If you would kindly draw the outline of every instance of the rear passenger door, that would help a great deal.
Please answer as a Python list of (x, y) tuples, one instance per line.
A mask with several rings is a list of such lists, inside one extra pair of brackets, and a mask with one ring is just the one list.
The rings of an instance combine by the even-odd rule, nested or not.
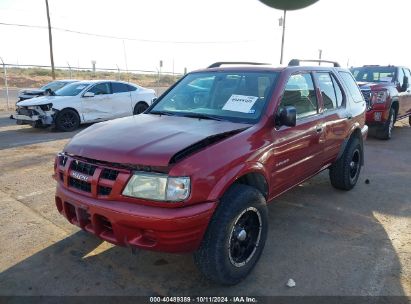
[(323, 134), (324, 130), (322, 117), (319, 111), (318, 99), (311, 73), (298, 73), (291, 75), (287, 83), (279, 106), (278, 111), (287, 106), (295, 106), (297, 113), (297, 125), (294, 127), (281, 126), (276, 128), (273, 135), (274, 153), (274, 157), (272, 173), (273, 187), (272, 191), (279, 192), (284, 191), (314, 174), (321, 168), (323, 161), (322, 155), (323, 145)]
[(349, 130), (349, 124), (351, 114), (346, 109), (345, 99), (341, 85), (336, 76), (331, 72), (324, 72), (320, 71), (315, 73), (315, 77), (317, 85), (321, 94), (321, 110), (323, 114), (324, 132), (324, 157), (326, 162), (334, 160), (340, 149), (341, 144)]
[(113, 95), (113, 104), (112, 102), (113, 115), (115, 115), (115, 117), (120, 117), (129, 116), (133, 114), (133, 112), (131, 96), (128, 85), (124, 83), (118, 82), (111, 82), (111, 84)]

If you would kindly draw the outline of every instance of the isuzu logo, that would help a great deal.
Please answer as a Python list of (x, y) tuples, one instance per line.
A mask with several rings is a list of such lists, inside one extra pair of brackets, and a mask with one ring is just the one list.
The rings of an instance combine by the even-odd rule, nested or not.
[(72, 171), (71, 174), (72, 177), (82, 181), (87, 182), (89, 178), (89, 176), (85, 175), (75, 171)]

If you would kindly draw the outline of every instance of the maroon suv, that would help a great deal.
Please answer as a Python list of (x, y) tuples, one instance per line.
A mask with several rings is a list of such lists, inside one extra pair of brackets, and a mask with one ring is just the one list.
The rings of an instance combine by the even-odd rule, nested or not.
[(396, 66), (367, 65), (367, 66), (351, 68), (351, 70), (358, 83), (368, 105), (366, 115), (366, 123), (376, 134), (380, 139), (390, 139), (392, 135), (392, 130), (396, 120), (408, 117), (411, 126), (411, 92), (409, 82), (411, 78), (410, 70), (404, 67)]
[(267, 204), (286, 191), (328, 168), (331, 184), (338, 189), (349, 190), (356, 185), (364, 159), (363, 142), (369, 128), (365, 124), (365, 101), (351, 73), (334, 63), (334, 67), (314, 66), (300, 66), (298, 60), (293, 60), (287, 68), (258, 65), (222, 67), (222, 63), (213, 64), (209, 68), (189, 73), (169, 89), (144, 114), (96, 124), (77, 134), (57, 157), (55, 163), (55, 176), (57, 187), (55, 200), (58, 211), (72, 223), (108, 242), (129, 247), (168, 252), (194, 252), (195, 261), (202, 273), (208, 278), (222, 284), (236, 284), (251, 271), (263, 251), (268, 229)]

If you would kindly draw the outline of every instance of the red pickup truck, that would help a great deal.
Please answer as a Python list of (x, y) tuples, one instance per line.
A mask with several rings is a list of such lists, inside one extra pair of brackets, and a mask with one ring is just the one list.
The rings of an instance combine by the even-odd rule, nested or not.
[(382, 139), (391, 139), (392, 133), (395, 121), (408, 117), (411, 126), (411, 95), (410, 84), (411, 76), (410, 71), (407, 67), (393, 66), (368, 65), (361, 67), (354, 67), (351, 70), (358, 83), (367, 103), (366, 123), (377, 136)]
[(288, 67), (275, 67), (256, 64), (226, 67), (227, 63), (216, 63), (205, 69), (189, 73), (169, 89), (143, 114), (95, 124), (76, 135), (56, 158), (54, 167), (57, 184), (55, 202), (58, 210), (71, 223), (113, 244), (166, 252), (192, 252), (199, 269), (207, 278), (222, 284), (236, 284), (251, 271), (262, 253), (267, 236), (268, 227), (267, 204), (286, 191), (328, 168), (331, 184), (338, 189), (349, 190), (356, 185), (364, 160), (363, 142), (369, 128), (365, 125), (365, 101), (351, 73), (334, 62), (334, 67), (314, 66), (300, 66), (299, 60), (292, 60)]

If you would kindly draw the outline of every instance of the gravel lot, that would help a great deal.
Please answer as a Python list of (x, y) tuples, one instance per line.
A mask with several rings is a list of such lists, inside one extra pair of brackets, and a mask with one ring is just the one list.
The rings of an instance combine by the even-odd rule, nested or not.
[[(371, 138), (366, 142), (366, 165), (361, 174), (357, 187), (352, 192), (342, 192), (331, 188), (327, 171), (276, 199), (269, 207), (270, 226), (267, 243), (261, 259), (251, 275), (237, 286), (221, 287), (205, 281), (196, 270), (191, 255), (176, 255), (139, 251), (134, 256), (128, 248), (115, 247), (94, 237), (69, 224), (57, 211), (54, 205), (55, 181), (51, 178), (54, 156), (75, 133), (62, 133), (16, 125), (8, 117), (10, 113), (0, 111), (0, 295), (209, 295), (254, 295), (411, 295), (411, 129), (405, 121), (397, 122), (392, 141), (382, 141)], [(288, 289), (285, 285), (289, 278), (295, 279), (296, 287)]]

